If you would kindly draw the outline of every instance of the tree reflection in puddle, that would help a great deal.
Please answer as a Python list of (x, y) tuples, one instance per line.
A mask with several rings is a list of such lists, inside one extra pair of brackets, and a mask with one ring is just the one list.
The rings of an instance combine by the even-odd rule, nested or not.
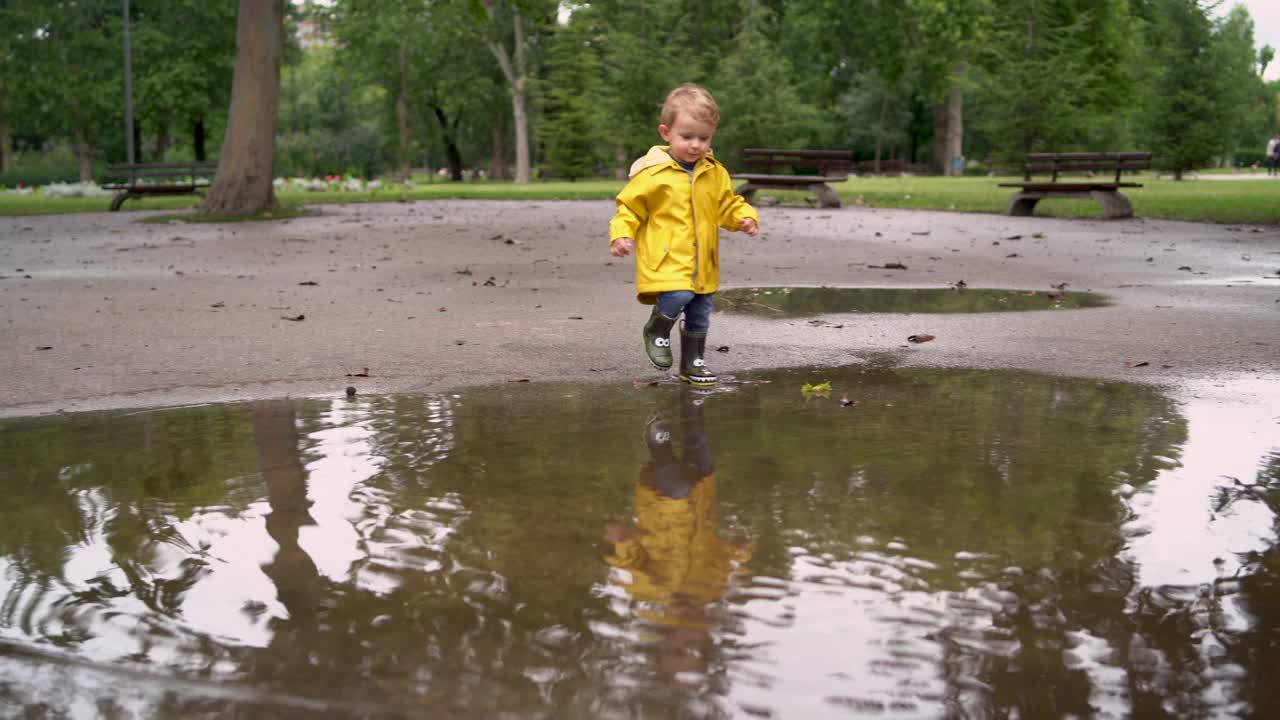
[[(1278, 565), (1275, 559), (1280, 466), (1266, 404), (1175, 403), (1155, 389), (1025, 373), (847, 368), (758, 374), (754, 382), (703, 395), (678, 387), (539, 385), (472, 388), (447, 394), (290, 401), (7, 421), (0, 428), (0, 631), (0, 685), (14, 706), (71, 713), (75, 707), (130, 708), (153, 717), (228, 711), (246, 717), (419, 715), (562, 717), (874, 714), (1004, 716), (1273, 714)], [(800, 386), (830, 380), (833, 397), (804, 395)]]

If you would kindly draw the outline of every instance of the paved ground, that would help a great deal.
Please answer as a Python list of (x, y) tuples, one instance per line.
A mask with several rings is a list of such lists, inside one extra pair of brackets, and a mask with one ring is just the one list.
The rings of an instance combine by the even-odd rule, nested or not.
[[(439, 201), (322, 207), (318, 216), (271, 223), (140, 225), (138, 212), (0, 219), (0, 416), (340, 392), (350, 383), (364, 392), (416, 391), (515, 379), (610, 382), (655, 377), (642, 358), (637, 332), (648, 311), (634, 301), (631, 263), (609, 257), (606, 237), (612, 202)], [(762, 367), (847, 363), (888, 351), (910, 365), (1026, 368), (1098, 377), (1180, 384), (1217, 380), (1236, 389), (1280, 373), (1280, 228), (1138, 220), (1109, 222), (869, 209), (763, 208), (761, 237), (726, 235), (721, 249), (724, 287), (768, 285), (942, 287), (963, 279), (969, 286), (1045, 290), (1058, 283), (1109, 294), (1116, 304), (1104, 309), (962, 316), (890, 315), (828, 317), (843, 328), (716, 314), (710, 344), (730, 346), (729, 353), (712, 353), (713, 369), (729, 374)], [(936, 335), (932, 343), (908, 347), (904, 339), (915, 332)], [(899, 261), (906, 271), (875, 268)], [(369, 377), (346, 377), (368, 368)]]

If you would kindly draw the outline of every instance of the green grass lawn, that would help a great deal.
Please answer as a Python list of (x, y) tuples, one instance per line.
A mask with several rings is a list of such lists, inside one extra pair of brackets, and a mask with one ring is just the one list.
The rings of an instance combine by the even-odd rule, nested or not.
[[(1141, 177), (1144, 187), (1126, 190), (1138, 217), (1225, 223), (1280, 224), (1280, 182), (1261, 179), (1171, 181)], [(858, 206), (1004, 214), (1014, 189), (997, 186), (1013, 178), (973, 177), (856, 177), (836, 186), (847, 206)], [(504, 182), (421, 182), (411, 190), (391, 189), (359, 192), (281, 192), (278, 199), (288, 207), (335, 203), (409, 201), (439, 199), (496, 199), (541, 200), (611, 199), (623, 184), (613, 180), (587, 180), (576, 182), (537, 182), (522, 186)], [(37, 195), (0, 195), (0, 216), (31, 215), (107, 211), (110, 198), (47, 198)], [(1037, 216), (1101, 218), (1101, 207), (1090, 200), (1042, 200), (1035, 212)], [(194, 208), (200, 200), (193, 196), (129, 200), (123, 211)], [(794, 191), (760, 192), (757, 196), (774, 196), (786, 204), (804, 205), (806, 193)]]

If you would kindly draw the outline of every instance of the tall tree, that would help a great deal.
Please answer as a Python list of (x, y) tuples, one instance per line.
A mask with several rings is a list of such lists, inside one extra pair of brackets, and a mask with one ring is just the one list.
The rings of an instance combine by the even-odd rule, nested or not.
[(734, 165), (742, 148), (755, 146), (788, 147), (810, 147), (816, 137), (824, 134), (823, 119), (814, 106), (801, 96), (790, 80), (793, 74), (790, 64), (774, 47), (769, 32), (775, 14), (759, 0), (745, 0), (742, 5), (743, 14), (730, 50), (722, 60), (710, 84), (721, 106), (722, 126), (715, 139), (716, 151), (721, 160)]
[(121, 19), (119, 2), (107, 0), (54, 0), (49, 2), (16, 2), (5, 8), (5, 27), (14, 57), (21, 59), (10, 69), (8, 62), (4, 69), (4, 91), (9, 98), (22, 97), (21, 111), (34, 118), (52, 134), (62, 134), (69, 137), (77, 157), (81, 181), (92, 181), (94, 163), (102, 146), (119, 137), (122, 128)]
[(1118, 149), (1125, 138), (1138, 94), (1132, 71), (1135, 55), (1133, 37), (1139, 31), (1123, 0), (1028, 0), (1015, 11), (996, 17), (988, 45), (976, 57), (980, 66), (979, 89), (974, 98), (981, 110), (977, 127), (995, 158), (1014, 161), (1034, 151)]
[[(133, 1), (134, 16), (132, 38), (135, 97), (139, 121), (155, 134), (152, 160), (162, 160), (174, 134), (179, 131), (195, 133), (207, 118), (225, 112), (228, 102), (235, 56), (235, 7), (229, 3), (209, 3), (198, 0)], [(201, 141), (192, 136), (192, 147), (199, 145)]]
[(1187, 171), (1211, 165), (1214, 157), (1225, 151), (1230, 142), (1223, 128), (1231, 126), (1231, 114), (1238, 109), (1230, 105), (1224, 82), (1217, 65), (1218, 56), (1213, 50), (1213, 25), (1205, 9), (1197, 0), (1155, 0), (1151, 5), (1150, 24), (1156, 71), (1151, 102), (1149, 108), (1148, 137), (1157, 167), (1173, 172), (1179, 181)]
[(1262, 152), (1271, 134), (1271, 105), (1268, 101), (1265, 84), (1258, 69), (1260, 54), (1255, 48), (1253, 21), (1245, 7), (1237, 5), (1215, 24), (1211, 50), (1218, 75), (1223, 85), (1223, 102), (1235, 109), (1228, 118), (1229, 124), (1221, 128), (1229, 143), (1223, 152), (1228, 156), (1242, 149), (1250, 155)]
[(602, 113), (602, 65), (599, 46), (605, 37), (597, 26), (595, 14), (587, 8), (574, 13), (565, 24), (558, 26), (551, 38), (548, 54), (546, 79), (539, 84), (543, 119), (538, 135), (545, 150), (545, 163), (554, 175), (572, 180), (591, 175), (605, 154), (607, 120)]
[(386, 0), (374, 3), (342, 3), (335, 5), (332, 18), (334, 32), (344, 64), (359, 68), (365, 76), (384, 89), (394, 104), (398, 175), (401, 181), (409, 179), (411, 150), (409, 93), (412, 75), (422, 66), (415, 62), (417, 44), (434, 30), (428, 22), (428, 6), (421, 0)]
[[(516, 143), (516, 165), (514, 183), (527, 185), (531, 176), (531, 165), (528, 110), (530, 81), (530, 44), (536, 39), (538, 22), (546, 22), (543, 16), (529, 17), (535, 12), (534, 3), (528, 0), (519, 3), (496, 0), (478, 0), (486, 14), (489, 25), (489, 37), (485, 44), (496, 60), (507, 82), (511, 97), (513, 126)], [(556, 7), (540, 7), (544, 15), (549, 15)], [(505, 33), (509, 23), (511, 36)]]
[(922, 68), (922, 91), (934, 105), (934, 165), (937, 172), (947, 175), (958, 174), (957, 162), (963, 155), (964, 119), (963, 103), (965, 91), (970, 82), (971, 56), (987, 39), (995, 13), (993, 0), (908, 0), (909, 16), (914, 20), (909, 40), (913, 51), (911, 60)]
[(674, 48), (669, 47), (666, 28), (674, 27), (674, 17), (670, 10), (672, 3), (659, 1), (638, 3), (631, 0), (598, 0), (579, 12), (593, 13), (600, 23), (607, 41), (602, 43), (604, 110), (610, 117), (611, 158), (616, 178), (624, 178), (633, 159), (658, 140), (659, 106), (666, 93), (680, 82), (705, 80), (683, 64)]
[(272, 209), (275, 204), (273, 181), (275, 143), (280, 95), (280, 76), (283, 51), (283, 0), (240, 0), (237, 27), (237, 49), (227, 129), (215, 178), (200, 212), (209, 215), (249, 215)]

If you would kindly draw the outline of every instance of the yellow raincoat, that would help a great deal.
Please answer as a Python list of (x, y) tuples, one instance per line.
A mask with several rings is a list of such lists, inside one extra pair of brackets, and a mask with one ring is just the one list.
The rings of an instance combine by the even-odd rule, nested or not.
[(675, 499), (663, 496), (652, 487), (652, 468), (647, 468), (637, 484), (635, 505), (637, 533), (633, 539), (616, 543), (612, 554), (606, 557), (607, 563), (630, 573), (624, 585), (629, 595), (636, 600), (657, 605), (652, 610), (641, 612), (641, 616), (669, 625), (695, 625), (699, 623), (680, 618), (678, 613), (664, 612), (677, 604), (697, 608), (722, 599), (736, 566), (749, 560), (751, 553), (749, 546), (738, 546), (723, 539), (716, 532), (714, 475), (702, 478), (686, 498)]
[(718, 226), (736, 232), (747, 217), (758, 221), (758, 214), (741, 196), (734, 193), (728, 172), (710, 153), (697, 163), (692, 177), (668, 153), (668, 146), (654, 146), (631, 166), (629, 183), (616, 197), (617, 213), (610, 222), (610, 241), (625, 237), (634, 239), (636, 256), (636, 291), (639, 302), (653, 304), (657, 293), (679, 290), (689, 290), (701, 294), (715, 293), (719, 286)]

